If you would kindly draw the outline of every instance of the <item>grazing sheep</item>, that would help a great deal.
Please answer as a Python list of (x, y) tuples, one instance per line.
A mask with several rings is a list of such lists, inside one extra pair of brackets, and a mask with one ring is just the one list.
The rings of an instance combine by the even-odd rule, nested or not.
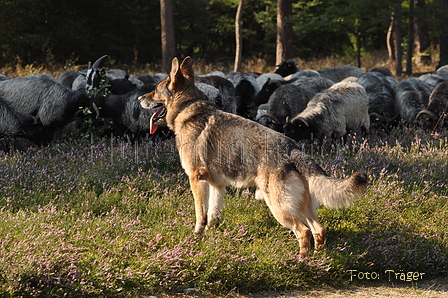
[(331, 138), (338, 138), (346, 135), (347, 130), (354, 130), (361, 128), (364, 133), (368, 133), (370, 125), (370, 121), (368, 113), (368, 98), (365, 89), (359, 84), (352, 82), (340, 82), (317, 94), (312, 98), (305, 109), (291, 120), (288, 119), (284, 126), (285, 135), (290, 137), (297, 141), (305, 139), (315, 139), (322, 140), (326, 137)]
[(267, 126), (279, 132), (283, 132), (283, 126), (285, 123), (287, 118), (291, 118), (293, 117), (305, 109), (308, 103), (316, 93), (323, 91), (333, 85), (333, 82), (327, 79), (320, 77), (313, 77), (311, 78), (300, 79), (292, 83), (279, 86), (273, 93), (268, 102), (268, 112), (261, 115), (258, 119), (259, 121), (261, 117), (268, 117)]
[(234, 86), (236, 90), (237, 99), (237, 114), (250, 119), (255, 119), (257, 106), (255, 104), (254, 100), (256, 96), (261, 89), (255, 78), (251, 74), (236, 72), (231, 72), (226, 75), (226, 77)]
[(37, 116), (45, 127), (61, 128), (67, 124), (73, 117), (80, 107), (87, 106), (91, 103), (84, 92), (75, 92), (60, 84), (58, 81), (44, 77), (20, 77), (4, 81), (0, 81), (0, 96), (4, 98), (14, 109), (22, 113)]
[(432, 130), (438, 127), (442, 127), (447, 126), (448, 123), (445, 122), (446, 116), (448, 112), (448, 79), (438, 84), (435, 88), (431, 93), (428, 102), (427, 108), (419, 112), (416, 117), (416, 121), (421, 124), (426, 129), (430, 129)]
[(11, 79), (11, 78), (1, 73), (0, 74), (0, 81), (2, 81)]
[(46, 145), (49, 141), (47, 138), (46, 133), (41, 123), (35, 118), (30, 115), (16, 111), (7, 101), (0, 97), (0, 138), (3, 138), (4, 136), (11, 137), (23, 137), (31, 141), (37, 145)]
[(212, 71), (205, 76), (219, 76), (223, 78), (226, 78), (226, 76), (224, 72), (220, 71)]
[(265, 74), (261, 74), (256, 80), (259, 85), (260, 88), (262, 89), (262, 88), (268, 80), (276, 80), (283, 83), (284, 79), (281, 75), (274, 73), (263, 73)]
[(130, 77), (130, 80), (134, 81), (134, 79), (142, 83), (136, 88), (142, 91), (147, 93), (152, 92), (155, 88), (156, 85), (160, 82), (159, 78), (148, 74), (140, 74), (133, 77)]
[(105, 97), (100, 95), (93, 100), (100, 114), (97, 117), (107, 118), (112, 119), (114, 128), (114, 134), (118, 136), (131, 135), (135, 136), (140, 134), (149, 132), (150, 119), (154, 112), (154, 109), (152, 110), (145, 109), (139, 104), (138, 97), (145, 94), (139, 90), (135, 90), (125, 94), (110, 94)]
[(275, 73), (280, 75), (283, 77), (290, 75), (299, 71), (299, 68), (297, 68), (298, 62), (296, 59), (287, 59), (289, 60), (284, 60), (278, 65), (276, 66), (278, 67), (275, 72)]
[(220, 99), (216, 103), (218, 107), (225, 111), (230, 113), (237, 114), (237, 110), (238, 100), (236, 90), (233, 84), (229, 80), (224, 77), (213, 75), (207, 76), (195, 77), (195, 82), (199, 82), (208, 84), (218, 89), (220, 94)]
[[(105, 68), (100, 68), (100, 64), (104, 58), (109, 55), (104, 55), (95, 61), (93, 65), (89, 62), (89, 66), (87, 71), (85, 74), (85, 89), (87, 94), (91, 96), (96, 96), (96, 90), (106, 88), (113, 94), (124, 94), (134, 90), (139, 87), (143, 86), (143, 83), (141, 81), (134, 79), (130, 79), (128, 74), (123, 70), (117, 69), (105, 70)], [(83, 72), (80, 73), (84, 76)]]
[(378, 72), (384, 75), (385, 76), (389, 77), (393, 77), (393, 75), (391, 71), (388, 67), (382, 66), (377, 66), (379, 67), (374, 67), (367, 71), (370, 72)]
[(254, 99), (254, 104), (257, 106), (267, 103), (269, 99), (276, 89), (285, 83), (285, 81), (283, 80), (272, 80), (268, 78)]
[(428, 104), (428, 100), (432, 89), (430, 85), (417, 78), (408, 78), (396, 84), (396, 104), (395, 111), (399, 114), (401, 118), (409, 124), (414, 124), (417, 114), (421, 111), (426, 109)]
[(435, 71), (435, 75), (436, 74), (440, 76), (446, 78), (444, 79), (448, 79), (448, 65), (445, 65), (440, 67)]
[(195, 86), (209, 99), (209, 101), (217, 106), (222, 106), (222, 101), (220, 93), (218, 89), (213, 86), (206, 83), (199, 82), (195, 82)]
[(369, 101), (368, 106), (371, 125), (377, 128), (388, 128), (393, 122), (396, 115), (395, 108), (395, 88), (396, 82), (394, 78), (390, 76), (385, 76), (382, 72), (370, 71), (363, 74), (358, 78), (357, 83), (364, 87), (368, 96)]
[(294, 81), (290, 84), (299, 86), (302, 88), (306, 88), (311, 90), (311, 92), (315, 94), (324, 90), (331, 87), (334, 83), (334, 82), (326, 78), (322, 77), (318, 76), (320, 77), (311, 77), (301, 78)]
[(419, 76), (418, 78), (426, 83), (431, 86), (432, 90), (433, 89), (441, 82), (447, 79), (436, 73), (429, 73)]
[(62, 85), (68, 87), (66, 88), (72, 89), (74, 81), (75, 81), (78, 76), (80, 76), (82, 75), (78, 72), (72, 70), (68, 70), (60, 74), (57, 79)]
[(348, 77), (352, 76), (355, 77), (360, 77), (363, 72), (362, 71), (359, 67), (354, 66), (350, 65), (343, 65), (341, 66), (333, 67), (321, 69), (317, 70), (321, 76), (327, 78), (336, 83), (341, 81)]
[(284, 78), (288, 81), (292, 81), (303, 78), (315, 77), (319, 77), (321, 76), (319, 72), (315, 70), (300, 70), (293, 74), (286, 77)]

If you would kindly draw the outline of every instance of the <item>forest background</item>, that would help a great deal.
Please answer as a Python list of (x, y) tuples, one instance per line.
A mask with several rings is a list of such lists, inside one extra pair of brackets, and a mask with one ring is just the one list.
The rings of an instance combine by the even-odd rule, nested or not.
[[(131, 65), (160, 64), (162, 59), (161, 24), (160, 5), (166, 0), (88, 0), (68, 1), (46, 0), (0, 0), (0, 67), (12, 65), (84, 64), (108, 53), (110, 63)], [(433, 63), (437, 61), (438, 66), (448, 64), (448, 21), (447, 0), (408, 0), (404, 1), (376, 0), (323, 0), (297, 1), (291, 0), (292, 12), (286, 21), (292, 26), (293, 56), (302, 59), (329, 57), (366, 56), (376, 52), (389, 50), (389, 59), (396, 60), (397, 47), (403, 54), (403, 62), (408, 59), (413, 63)], [(235, 17), (240, 0), (172, 0), (176, 56), (188, 56), (212, 63), (232, 63), (235, 56)], [(242, 59), (262, 58), (272, 67), (276, 61), (277, 1), (269, 0), (245, 0), (241, 15)]]

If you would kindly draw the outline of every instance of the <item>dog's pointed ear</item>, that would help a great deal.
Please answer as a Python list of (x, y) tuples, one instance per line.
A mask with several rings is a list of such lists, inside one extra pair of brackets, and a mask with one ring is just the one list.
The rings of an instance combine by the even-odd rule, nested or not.
[(192, 61), (192, 60), (188, 55), (183, 61), (180, 67), (182, 73), (185, 78), (189, 80), (194, 79), (194, 71)]
[(179, 68), (179, 63), (177, 57), (174, 57), (172, 61), (172, 65), (170, 73), (170, 77), (171, 81), (175, 81), (176, 79), (176, 75), (178, 74)]

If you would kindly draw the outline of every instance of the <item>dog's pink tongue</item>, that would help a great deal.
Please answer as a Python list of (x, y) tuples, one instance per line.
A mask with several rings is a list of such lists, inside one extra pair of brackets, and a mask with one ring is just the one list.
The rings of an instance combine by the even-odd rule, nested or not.
[(150, 121), (150, 134), (154, 134), (157, 130), (158, 129), (158, 125), (155, 122), (155, 121), (159, 115), (163, 112), (164, 108), (165, 107), (161, 107), (151, 116)]

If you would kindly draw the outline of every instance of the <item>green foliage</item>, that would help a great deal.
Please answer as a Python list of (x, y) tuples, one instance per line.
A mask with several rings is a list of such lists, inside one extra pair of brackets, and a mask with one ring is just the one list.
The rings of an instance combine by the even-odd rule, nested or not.
[[(130, 1), (104, 0), (58, 1), (54, 0), (40, 1), (23, 0), (13, 1), (0, 0), (0, 65), (19, 63), (23, 65), (34, 63), (41, 64), (62, 63), (73, 61), (84, 64), (108, 53), (112, 61), (125, 64), (159, 63), (161, 55), (159, 1), (134, 0)], [(393, 5), (389, 0), (361, 0), (357, 1), (337, 0), (316, 0), (310, 1), (294, 0), (291, 20), (294, 30), (294, 45), (295, 55), (303, 59), (313, 57), (347, 55), (357, 47), (355, 40), (360, 39), (362, 49), (366, 54), (378, 49), (385, 49), (385, 40)], [(235, 48), (235, 17), (238, 1), (192, 0), (182, 1), (178, 0), (173, 2), (175, 25), (175, 38), (177, 42), (177, 55), (182, 56), (190, 55), (196, 58), (203, 58), (208, 61), (221, 62), (233, 61)], [(275, 56), (277, 2), (272, 0), (246, 0), (243, 12), (243, 57), (266, 56), (272, 61)], [(437, 44), (438, 35), (443, 26), (444, 12), (437, 8), (437, 1), (427, 1), (425, 9), (415, 10), (418, 21), (428, 29), (433, 43)], [(405, 29), (409, 18), (405, 4), (409, 1), (403, 1), (404, 6), (403, 23)]]

